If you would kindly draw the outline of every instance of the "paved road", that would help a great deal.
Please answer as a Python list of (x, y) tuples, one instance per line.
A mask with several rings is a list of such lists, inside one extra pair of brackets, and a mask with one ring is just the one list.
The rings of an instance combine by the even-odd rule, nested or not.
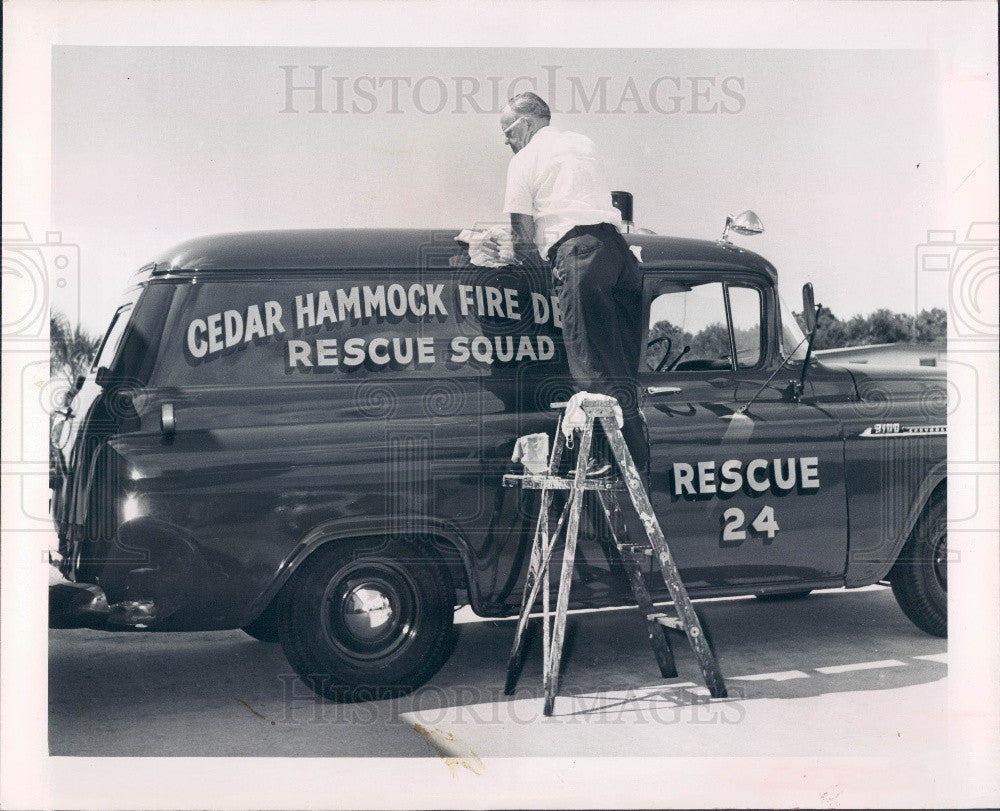
[(92, 631), (50, 631), (50, 748), (52, 755), (209, 756), (444, 756), (454, 768), (479, 769), (481, 757), (521, 755), (796, 755), (933, 754), (945, 742), (947, 643), (916, 630), (899, 611), (888, 588), (872, 587), (864, 590), (823, 592), (795, 602), (763, 603), (750, 598), (699, 603), (729, 685), (730, 699), (708, 701), (691, 652), (677, 640), (678, 680), (661, 679), (634, 611), (606, 611), (570, 615), (570, 645), (555, 717), (541, 716), (541, 655), (537, 643), (532, 649), (514, 698), (502, 697), (505, 661), (514, 628), (511, 621), (465, 622), (456, 653), (429, 686), (396, 701), (344, 706), (319, 701), (294, 677), (278, 646), (257, 642), (238, 631), (182, 634), (105, 633)]

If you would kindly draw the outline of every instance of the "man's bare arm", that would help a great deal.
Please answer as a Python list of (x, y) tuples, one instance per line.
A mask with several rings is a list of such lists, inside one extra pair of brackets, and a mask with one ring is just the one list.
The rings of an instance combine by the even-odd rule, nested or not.
[[(512, 239), (515, 261), (530, 266), (542, 266), (541, 259), (534, 241), (535, 229), (533, 215), (512, 213), (510, 216), (511, 220)], [(499, 238), (495, 233), (481, 243), (482, 251), (492, 259), (500, 259), (501, 253)]]
[(533, 215), (513, 213), (510, 214), (515, 257), (520, 261), (532, 265), (540, 265), (540, 257), (535, 242), (535, 228)]
[(533, 215), (513, 213), (510, 216), (515, 256), (519, 258), (525, 257), (528, 251), (534, 248), (534, 233), (535, 229)]

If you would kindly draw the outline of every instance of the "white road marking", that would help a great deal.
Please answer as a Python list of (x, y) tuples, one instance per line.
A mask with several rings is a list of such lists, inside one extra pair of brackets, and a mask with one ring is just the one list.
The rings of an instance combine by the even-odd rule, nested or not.
[(947, 653), (939, 653), (941, 654), (918, 655), (913, 656), (914, 659), (924, 660), (943, 663), (947, 663)]
[(844, 665), (821, 667), (813, 669), (817, 672), (825, 674), (836, 674), (853, 671), (867, 670), (891, 667), (905, 666), (907, 663), (897, 660), (881, 660), (881, 661), (857, 663)]
[(676, 691), (680, 690), (691, 691), (700, 687), (693, 682), (667, 682), (662, 685), (643, 687), (631, 689), (626, 688), (576, 694), (577, 698), (584, 700), (602, 700), (627, 698), (631, 700), (650, 700), (661, 701), (671, 699)]
[(730, 679), (737, 680), (760, 681), (766, 681), (771, 680), (779, 682), (795, 679), (808, 678), (810, 675), (799, 670), (791, 670), (789, 671), (747, 675), (730, 677)]

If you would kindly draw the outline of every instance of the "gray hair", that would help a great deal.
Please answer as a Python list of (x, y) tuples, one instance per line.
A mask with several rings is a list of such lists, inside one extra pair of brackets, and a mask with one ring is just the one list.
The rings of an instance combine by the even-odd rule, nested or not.
[(538, 95), (529, 91), (525, 91), (515, 95), (508, 100), (508, 105), (513, 112), (520, 116), (527, 116), (548, 122), (551, 117), (550, 109), (546, 102)]

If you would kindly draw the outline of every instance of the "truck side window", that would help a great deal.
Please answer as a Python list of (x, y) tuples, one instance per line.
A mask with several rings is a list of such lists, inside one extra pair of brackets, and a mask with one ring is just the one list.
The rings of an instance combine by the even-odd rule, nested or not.
[(727, 285), (732, 320), (737, 368), (752, 368), (760, 363), (762, 355), (761, 340), (762, 336), (761, 325), (761, 295), (757, 289), (743, 286)]
[(111, 367), (129, 320), (129, 315), (133, 306), (131, 302), (118, 308), (96, 354), (90, 371), (95, 371), (100, 367)]
[(177, 288), (174, 284), (149, 284), (143, 292), (136, 305), (121, 343), (122, 345), (117, 362), (116, 372), (135, 384), (144, 385), (149, 381), (151, 372), (158, 353), (165, 321)]
[(380, 272), (340, 272), (275, 280), (243, 279), (231, 282), (215, 277), (181, 286), (154, 374), (157, 385), (259, 385), (382, 378), (503, 378), (518, 383), (557, 372), (563, 357), (558, 308), (541, 275), (532, 279), (524, 272), (448, 268), (440, 270)]
[(720, 282), (693, 283), (687, 284), (670, 282), (660, 286), (661, 292), (652, 300), (647, 339), (646, 365), (648, 369), (658, 371), (688, 371), (712, 369), (732, 369), (723, 286)]
[(714, 281), (661, 281), (651, 303), (648, 333), (646, 339), (645, 367), (647, 371), (675, 371), (734, 370), (734, 356), (736, 368), (752, 368), (761, 362), (761, 295), (757, 289)]

